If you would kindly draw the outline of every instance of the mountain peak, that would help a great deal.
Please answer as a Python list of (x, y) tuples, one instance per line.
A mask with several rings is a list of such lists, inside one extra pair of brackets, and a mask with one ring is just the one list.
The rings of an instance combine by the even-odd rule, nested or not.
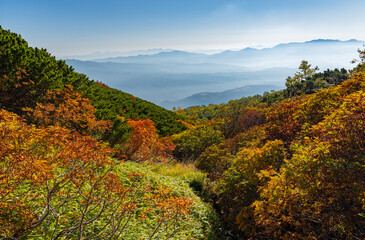
[(190, 56), (194, 55), (196, 56), (201, 55), (205, 55), (207, 54), (199, 53), (195, 53), (186, 51), (178, 50), (174, 50), (172, 51), (167, 51), (169, 52), (164, 51), (156, 54), (154, 55), (163, 56), (185, 56), (192, 55)]
[(312, 40), (304, 42), (305, 43), (318, 43), (333, 42), (341, 42), (340, 40), (336, 39), (315, 39), (313, 40)]
[(343, 40), (335, 39), (315, 39), (310, 41), (304, 42), (305, 43), (322, 43), (337, 42), (362, 42), (356, 39)]

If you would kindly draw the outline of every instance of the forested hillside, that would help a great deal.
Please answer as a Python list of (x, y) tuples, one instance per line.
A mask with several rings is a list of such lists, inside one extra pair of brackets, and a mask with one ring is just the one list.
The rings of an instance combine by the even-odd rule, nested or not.
[(266, 92), (262, 95), (256, 95), (235, 100), (231, 100), (226, 104), (213, 104), (189, 107), (183, 110), (181, 109), (173, 109), (181, 115), (188, 119), (193, 119), (199, 121), (207, 121), (218, 116), (222, 117), (227, 114), (236, 115), (237, 118), (241, 113), (242, 107), (258, 106), (264, 104), (270, 105), (282, 101), (291, 97), (306, 94), (310, 94), (321, 89), (333, 87), (348, 79), (350, 75), (345, 68), (332, 70), (328, 69), (323, 72), (318, 72), (318, 69), (314, 68), (306, 61), (303, 61), (299, 67), (299, 71), (292, 77), (288, 77), (286, 83), (286, 88), (282, 90)]
[[(214, 236), (212, 226), (215, 215), (213, 210), (199, 199), (189, 186), (189, 182), (205, 176), (191, 168), (189, 175), (182, 173), (172, 176), (152, 172), (145, 163), (163, 163), (169, 160), (174, 146), (169, 138), (162, 136), (181, 131), (186, 128), (178, 121), (179, 117), (174, 113), (120, 91), (108, 87), (101, 83), (89, 80), (86, 76), (77, 73), (62, 61), (57, 61), (46, 50), (28, 47), (27, 42), (18, 35), (1, 29), (0, 40), (0, 216), (0, 239), (169, 239), (204, 239), (208, 236)], [(143, 166), (135, 162), (144, 162)]]
[(27, 42), (18, 35), (6, 30), (0, 29), (0, 74), (1, 86), (0, 93), (2, 97), (0, 101), (2, 108), (22, 114), (22, 107), (33, 107), (44, 99), (48, 90), (62, 89), (67, 84), (72, 85), (75, 90), (81, 93), (92, 101), (92, 105), (97, 108), (96, 116), (101, 119), (114, 121), (113, 138), (126, 132), (126, 129), (122, 129), (118, 123), (118, 116), (128, 119), (150, 119), (154, 122), (159, 134), (164, 136), (183, 131), (184, 127), (181, 123), (176, 121), (179, 117), (174, 113), (166, 110), (158, 106), (118, 90), (110, 88), (102, 83), (90, 80), (84, 75), (76, 72), (62, 60), (57, 60), (44, 49), (33, 48), (28, 46)]
[[(191, 123), (198, 121), (198, 125), (185, 132), (175, 136), (176, 149), (175, 154), (180, 160), (194, 162), (199, 169), (208, 174), (208, 180), (203, 188), (208, 198), (212, 200), (230, 232), (230, 238), (238, 239), (363, 239), (365, 235), (365, 117), (365, 91), (364, 51), (360, 51), (361, 63), (349, 73), (345, 70), (328, 70), (322, 73), (316, 73), (317, 69), (312, 67), (304, 60), (293, 77), (288, 77), (285, 90), (233, 101), (228, 104), (193, 107), (186, 110), (180, 109), (176, 111), (191, 119)], [(207, 132), (217, 137), (201, 141), (196, 140), (207, 136)]]

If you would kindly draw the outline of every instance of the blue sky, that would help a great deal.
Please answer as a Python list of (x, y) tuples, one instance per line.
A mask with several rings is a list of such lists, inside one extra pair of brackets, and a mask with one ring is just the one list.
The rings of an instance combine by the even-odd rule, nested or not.
[(365, 40), (365, 19), (362, 12), (365, 7), (365, 0), (185, 0), (35, 0), (0, 0), (0, 25), (4, 28), (20, 34), (33, 46), (47, 48), (53, 55), (62, 56), (84, 54), (99, 51), (123, 51), (154, 48), (170, 48), (182, 50), (207, 49), (234, 49), (252, 46), (270, 46), (285, 42), (300, 42), (319, 38), (344, 40), (353, 39)]

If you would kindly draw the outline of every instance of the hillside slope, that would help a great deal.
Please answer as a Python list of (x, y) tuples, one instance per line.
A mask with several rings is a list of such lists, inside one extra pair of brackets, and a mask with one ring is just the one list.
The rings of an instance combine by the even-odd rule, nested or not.
[[(328, 70), (323, 73), (304, 74), (315, 70), (310, 68), (301, 68), (294, 76), (287, 79), (286, 89), (261, 96), (248, 97), (225, 104), (205, 107), (196, 107), (178, 111), (187, 115), (189, 119), (211, 120), (201, 124), (197, 127), (177, 135), (174, 139), (179, 151), (174, 155), (184, 161), (194, 161), (197, 168), (207, 173), (209, 180), (206, 189), (215, 201), (217, 208), (225, 221), (227, 228), (235, 232), (236, 239), (365, 239), (365, 207), (364, 203), (365, 181), (365, 51), (360, 51), (361, 63), (349, 73), (345, 70)], [(208, 130), (221, 137), (210, 143), (204, 138)], [(207, 144), (201, 148), (202, 142)]]
[(28, 46), (27, 42), (18, 35), (9, 31), (5, 30), (0, 27), (0, 93), (1, 95), (0, 104), (2, 108), (21, 114), (23, 107), (32, 107), (43, 99), (48, 90), (61, 89), (67, 84), (73, 85), (74, 89), (82, 93), (87, 97), (92, 100), (92, 104), (98, 109), (96, 115), (101, 119), (114, 121), (118, 115), (125, 118), (131, 118), (150, 119), (154, 122), (159, 134), (163, 136), (182, 131), (185, 127), (175, 120), (180, 118), (174, 113), (156, 105), (133, 96), (132, 95), (106, 86), (97, 82), (88, 79), (84, 74), (80, 74), (76, 72), (62, 60), (57, 60), (44, 49), (33, 48)]

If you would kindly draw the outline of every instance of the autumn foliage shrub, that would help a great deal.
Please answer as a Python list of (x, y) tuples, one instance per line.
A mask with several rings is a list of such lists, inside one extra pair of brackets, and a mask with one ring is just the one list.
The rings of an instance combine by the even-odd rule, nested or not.
[(226, 139), (218, 145), (213, 145), (207, 148), (199, 157), (195, 163), (197, 168), (207, 173), (209, 178), (214, 181), (220, 179), (225, 171), (229, 169), (232, 165), (236, 155), (242, 148), (254, 147), (258, 147), (262, 145), (261, 142), (264, 137), (265, 133), (263, 126), (254, 126), (247, 131), (243, 133), (238, 134), (232, 138)]
[(180, 220), (189, 215), (192, 204), (190, 198), (180, 195), (166, 187), (148, 179), (143, 173), (133, 172), (122, 172), (122, 165), (110, 157), (113, 151), (89, 136), (83, 135), (58, 126), (53, 126), (37, 128), (27, 124), (16, 115), (1, 109), (0, 114), (0, 173), (0, 237), (6, 239), (20, 238), (37, 236), (43, 239), (77, 239), (112, 238), (135, 239), (128, 236), (131, 222), (149, 221), (146, 237), (150, 239), (173, 236), (181, 226)]
[(173, 154), (178, 160), (186, 162), (194, 162), (205, 150), (205, 149), (214, 144), (219, 144), (223, 140), (223, 136), (221, 131), (215, 129), (211, 126), (201, 125), (181, 133), (173, 136), (173, 141), (175, 145), (176, 143), (176, 148)]
[[(254, 236), (260, 239), (361, 239), (365, 234), (365, 219), (361, 216), (364, 211), (365, 173), (364, 163), (365, 141), (365, 114), (364, 73), (358, 73), (349, 80), (338, 86), (331, 89), (325, 90), (290, 103), (285, 102), (274, 107), (282, 112), (268, 113), (268, 123), (265, 127), (270, 139), (276, 138), (284, 140), (286, 147), (289, 143), (291, 155), (285, 154), (288, 158), (283, 161), (281, 167), (260, 167), (252, 165), (255, 161), (251, 161), (248, 168), (242, 168), (238, 171), (242, 176), (239, 181), (246, 181), (256, 188), (252, 202), (241, 210), (236, 219), (239, 228), (249, 236)], [(226, 179), (223, 186), (237, 186)], [(231, 192), (224, 189), (222, 197)], [(258, 155), (251, 147), (250, 154)], [(249, 173), (255, 168), (256, 174)], [(286, 122), (283, 116), (289, 116)], [(296, 126), (289, 131), (290, 126)], [(265, 161), (269, 162), (269, 155)], [(251, 169), (248, 173), (245, 169)]]
[[(361, 215), (365, 209), (364, 201), (365, 193), (365, 118), (365, 92), (361, 90), (344, 98), (339, 108), (329, 114), (319, 123), (311, 127), (310, 136), (301, 144), (293, 144), (294, 155), (278, 172), (261, 172), (262, 176), (268, 177), (269, 181), (259, 190), (261, 199), (252, 204), (257, 226), (261, 228), (263, 236), (294, 238), (301, 239), (314, 238), (321, 236), (326, 239), (355, 239), (364, 235), (365, 220)], [(246, 229), (246, 223), (240, 220), (242, 229)], [(246, 214), (242, 212), (242, 217)]]
[(227, 118), (225, 120), (222, 127), (222, 131), (223, 131), (226, 138), (231, 138), (235, 136), (240, 133), (247, 131), (249, 129), (254, 126), (262, 125), (265, 121), (265, 116), (264, 109), (262, 109), (254, 107), (244, 107), (237, 113), (240, 115), (236, 116), (233, 114)]
[(292, 98), (265, 108), (266, 122), (236, 135), (233, 144), (228, 144), (230, 139), (224, 140), (222, 144), (208, 148), (200, 157), (196, 163), (199, 168), (206, 171), (208, 177), (217, 184), (213, 190), (216, 195), (218, 208), (226, 223), (234, 230), (233, 222), (245, 237), (255, 239), (361, 239), (365, 237), (365, 199), (365, 161), (365, 127), (365, 73), (357, 70), (350, 79), (335, 87), (319, 91), (313, 94)]
[(35, 85), (34, 81), (30, 79), (29, 75), (23, 68), (19, 68), (15, 71), (10, 72), (4, 72), (3, 75), (0, 75), (0, 105), (14, 111), (19, 111), (21, 107), (26, 106), (33, 105), (35, 102), (36, 91), (34, 85)]
[[(49, 232), (52, 236), (66, 236), (75, 232), (77, 227), (82, 235), (82, 229), (96, 220), (98, 215), (103, 213), (102, 208), (114, 207), (116, 202), (112, 200), (115, 194), (122, 194), (123, 189), (113, 185), (109, 181), (118, 182), (118, 177), (109, 171), (113, 165), (109, 155), (113, 152), (90, 137), (81, 135), (60, 127), (54, 126), (47, 128), (37, 128), (25, 124), (18, 116), (2, 110), (0, 114), (1, 125), (1, 151), (0, 160), (3, 166), (0, 171), (1, 191), (0, 198), (1, 210), (2, 236), (26, 236), (36, 229), (39, 230), (46, 223), (50, 227)], [(67, 215), (72, 213), (74, 222), (69, 225)], [(76, 199), (80, 200), (79, 205), (69, 206)], [(70, 230), (60, 231), (61, 228)]]
[(339, 108), (345, 97), (353, 93), (365, 89), (364, 77), (365, 73), (361, 72), (355, 75), (350, 79), (337, 86), (330, 89), (325, 89), (311, 95), (303, 96), (299, 98), (293, 98), (288, 100), (271, 106), (267, 111), (266, 119), (267, 123), (265, 124), (267, 132), (268, 139), (280, 139), (289, 144), (294, 140), (304, 137), (307, 133), (310, 127), (320, 122), (335, 109)]
[(172, 157), (172, 151), (176, 148), (169, 137), (160, 138), (157, 133), (154, 124), (154, 122), (148, 119), (143, 120), (128, 120), (128, 126), (133, 128), (129, 139), (127, 143), (123, 145), (120, 152), (121, 156), (127, 158), (125, 159), (132, 160), (138, 162), (158, 162), (160, 161), (165, 162)]
[(207, 173), (209, 178), (209, 179), (214, 181), (220, 178), (223, 172), (228, 169), (231, 165), (233, 160), (233, 157), (227, 150), (219, 148), (219, 146), (215, 145), (211, 145), (213, 146), (208, 147), (199, 157), (195, 163), (196, 167), (201, 170)]
[(225, 171), (217, 188), (217, 192), (219, 193), (219, 202), (225, 215), (230, 221), (235, 222), (235, 218), (243, 208), (250, 206), (257, 197), (257, 191), (260, 185), (261, 187), (266, 180), (259, 178), (257, 174), (262, 170), (271, 169), (278, 169), (284, 160), (285, 152), (283, 145), (283, 141), (277, 140), (268, 142), (262, 147), (243, 148), (237, 155), (233, 162), (232, 167)]
[(41, 126), (60, 126), (82, 133), (82, 134), (101, 135), (111, 127), (111, 121), (97, 120), (94, 114), (96, 110), (91, 104), (90, 100), (81, 96), (81, 94), (73, 91), (73, 87), (70, 85), (66, 85), (63, 90), (48, 91), (42, 103), (37, 103), (35, 108), (23, 108), (28, 113), (27, 116), (30, 122), (34, 123)]

